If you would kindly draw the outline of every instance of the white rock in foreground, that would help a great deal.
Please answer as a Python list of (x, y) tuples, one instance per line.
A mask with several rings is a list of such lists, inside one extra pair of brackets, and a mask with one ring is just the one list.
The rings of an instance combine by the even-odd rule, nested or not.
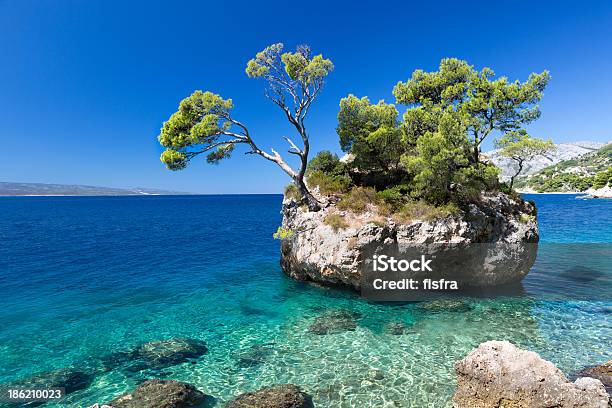
[(455, 365), (458, 387), (453, 399), (454, 408), (608, 408), (609, 398), (601, 381), (588, 377), (582, 377), (571, 383), (554, 364), (541, 358), (537, 353), (523, 350), (506, 341), (489, 341), (482, 344)]

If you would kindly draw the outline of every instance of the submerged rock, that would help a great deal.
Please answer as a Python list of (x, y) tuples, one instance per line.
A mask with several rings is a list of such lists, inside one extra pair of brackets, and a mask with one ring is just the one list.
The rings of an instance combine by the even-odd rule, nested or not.
[(103, 359), (103, 363), (108, 370), (123, 365), (129, 371), (139, 371), (147, 369), (159, 370), (179, 364), (184, 363), (192, 359), (198, 358), (207, 353), (208, 349), (205, 343), (201, 340), (184, 338), (175, 338), (167, 340), (147, 342), (130, 351), (113, 353), (113, 354)]
[(334, 310), (325, 313), (319, 317), (315, 318), (313, 323), (308, 328), (308, 332), (319, 335), (336, 334), (355, 330), (357, 326), (355, 319), (357, 315), (351, 312), (343, 310)]
[(424, 302), (418, 304), (417, 309), (423, 311), (430, 313), (440, 313), (453, 312), (458, 313), (472, 311), (472, 307), (467, 301), (459, 299), (445, 299), (438, 299), (430, 301)]
[(394, 322), (387, 324), (384, 329), (386, 334), (397, 335), (403, 335), (405, 332), (407, 328), (405, 324), (401, 322)]
[(312, 400), (310, 396), (300, 390), (300, 388), (292, 384), (284, 384), (263, 388), (257, 391), (243, 394), (230, 401), (225, 408), (313, 408)]
[[(479, 287), (487, 287), (518, 282), (527, 274), (535, 260), (539, 238), (535, 207), (531, 203), (501, 193), (481, 197), (477, 203), (473, 203), (458, 214), (434, 220), (413, 220), (401, 224), (389, 218), (384, 222), (367, 213), (359, 215), (339, 211), (333, 202), (318, 212), (303, 211), (294, 200), (286, 199), (283, 203), (283, 228), (295, 232), (281, 242), (281, 267), (287, 275), (298, 280), (346, 286), (359, 290), (364, 273), (373, 255), (394, 253), (401, 257), (420, 252), (440, 261), (431, 278), (458, 278), (463, 284)], [(329, 213), (337, 213), (347, 219), (347, 227), (335, 230), (324, 222)], [(417, 274), (405, 278), (424, 277)]]
[(273, 347), (269, 344), (258, 344), (247, 348), (244, 350), (240, 350), (237, 354), (237, 366), (240, 368), (248, 368), (257, 366), (263, 364), (269, 357), (273, 352)]
[(454, 408), (547, 408), (551, 407), (562, 408), (607, 408), (609, 400), (601, 381), (586, 377), (577, 379), (572, 384), (554, 364), (541, 358), (538, 354), (520, 349), (505, 341), (489, 341), (482, 344), (455, 365), (458, 388), (453, 397)]
[(211, 398), (195, 388), (193, 385), (173, 380), (147, 380), (141, 384), (131, 393), (123, 395), (107, 403), (114, 408), (181, 408), (198, 407), (202, 405), (206, 400)]
[(95, 376), (92, 374), (70, 368), (61, 369), (40, 373), (30, 377), (10, 383), (9, 385), (13, 387), (17, 387), (26, 389), (31, 388), (64, 388), (66, 395), (76, 391), (87, 388), (92, 383)]
[(612, 395), (612, 360), (609, 361), (597, 366), (585, 368), (576, 375), (579, 377), (591, 377), (600, 380), (603, 384), (608, 394)]

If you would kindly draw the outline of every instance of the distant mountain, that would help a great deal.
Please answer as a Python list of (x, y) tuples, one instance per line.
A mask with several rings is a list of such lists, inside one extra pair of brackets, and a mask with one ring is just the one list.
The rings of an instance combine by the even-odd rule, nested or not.
[(529, 175), (519, 177), (515, 183), (517, 189), (525, 191), (548, 192), (569, 192), (586, 191), (590, 189), (600, 189), (612, 185), (612, 142), (599, 149), (568, 160), (564, 160), (551, 166), (547, 167)]
[[(541, 156), (527, 162), (521, 174), (523, 176), (536, 173), (538, 171), (565, 160), (570, 160), (588, 153), (594, 152), (603, 147), (606, 143), (587, 141), (579, 141), (577, 142), (557, 144), (556, 151), (546, 156)], [(510, 159), (499, 156), (499, 150), (492, 150), (483, 154), (502, 170), (501, 177), (503, 181), (508, 181), (513, 173), (514, 174), (516, 164)]]
[(26, 196), (31, 195), (54, 196), (70, 195), (71, 196), (116, 196), (139, 195), (177, 195), (194, 194), (192, 193), (178, 192), (144, 188), (137, 188), (127, 189), (79, 185), (46, 184), (42, 183), (26, 183), (0, 182), (0, 196)]

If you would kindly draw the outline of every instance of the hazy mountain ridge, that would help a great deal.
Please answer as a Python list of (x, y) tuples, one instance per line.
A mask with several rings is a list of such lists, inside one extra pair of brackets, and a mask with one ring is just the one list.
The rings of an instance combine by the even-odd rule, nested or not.
[(68, 185), (60, 184), (32, 183), (0, 182), (0, 196), (26, 196), (30, 195), (53, 196), (116, 196), (139, 195), (177, 195), (194, 194), (184, 192), (170, 191), (138, 187), (129, 189), (82, 185)]
[[(570, 160), (586, 154), (596, 152), (608, 143), (588, 141), (579, 141), (575, 142), (557, 144), (554, 152), (545, 156), (538, 157), (527, 162), (521, 174), (523, 176), (533, 174), (543, 169), (566, 160)], [(514, 161), (510, 159), (500, 156), (500, 150), (492, 150), (483, 154), (488, 158), (497, 166), (502, 170), (501, 177), (503, 181), (508, 181), (511, 175), (515, 173), (516, 169)]]

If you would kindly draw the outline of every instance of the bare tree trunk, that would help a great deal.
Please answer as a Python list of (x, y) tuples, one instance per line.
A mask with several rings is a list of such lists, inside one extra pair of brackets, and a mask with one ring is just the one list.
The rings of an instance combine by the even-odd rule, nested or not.
[(316, 199), (310, 192), (307, 187), (302, 177), (296, 176), (294, 179), (294, 183), (295, 183), (302, 197), (303, 203), (307, 205), (310, 211), (319, 211), (320, 207), (319, 203)]
[(522, 172), (523, 168), (523, 160), (517, 160), (518, 164), (518, 171), (512, 176), (511, 176), (509, 188), (510, 188), (510, 191), (512, 191), (515, 178)]

